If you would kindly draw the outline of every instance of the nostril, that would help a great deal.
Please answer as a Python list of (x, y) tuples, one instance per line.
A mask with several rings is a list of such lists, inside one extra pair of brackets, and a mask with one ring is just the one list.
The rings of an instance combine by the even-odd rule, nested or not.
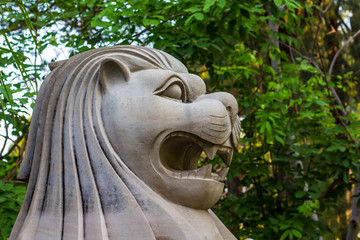
[(228, 112), (231, 112), (231, 109), (233, 109), (229, 106), (226, 107), (226, 108)]

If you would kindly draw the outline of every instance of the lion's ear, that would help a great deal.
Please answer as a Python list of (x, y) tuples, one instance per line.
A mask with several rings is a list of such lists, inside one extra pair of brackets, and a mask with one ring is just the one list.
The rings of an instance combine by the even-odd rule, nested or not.
[(100, 67), (100, 83), (103, 89), (106, 90), (110, 88), (111, 88), (112, 84), (115, 84), (116, 82), (123, 81), (129, 81), (130, 77), (130, 72), (127, 66), (122, 63), (122, 62), (115, 58), (110, 57), (103, 60)]

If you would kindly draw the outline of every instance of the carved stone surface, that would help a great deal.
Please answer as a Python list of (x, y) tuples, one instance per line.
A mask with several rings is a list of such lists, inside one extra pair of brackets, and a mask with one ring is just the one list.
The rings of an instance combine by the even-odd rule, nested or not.
[(217, 172), (210, 164), (197, 169), (199, 156), (204, 151), (211, 159), (217, 153), (229, 167), (240, 133), (240, 121), (237, 116), (238, 107), (235, 98), (227, 93), (206, 94), (203, 80), (197, 76), (189, 73), (183, 64), (166, 53), (149, 48), (133, 46), (116, 46), (89, 51), (76, 55), (65, 61), (50, 64), (51, 72), (42, 85), (34, 109), (26, 152), (18, 177), (29, 181), (25, 200), (9, 239), (91, 239), (160, 240), (236, 239), (210, 209), (222, 195), (227, 168)]

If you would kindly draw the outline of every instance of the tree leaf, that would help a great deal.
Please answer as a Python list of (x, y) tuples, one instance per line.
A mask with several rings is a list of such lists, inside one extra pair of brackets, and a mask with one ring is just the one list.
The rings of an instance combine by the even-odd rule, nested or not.
[(187, 12), (193, 13), (201, 11), (202, 9), (198, 7), (191, 7), (187, 9), (184, 11)]
[(295, 195), (296, 198), (300, 198), (304, 197), (307, 193), (308, 192), (302, 191), (297, 191)]
[(0, 85), (0, 91), (4, 96), (7, 101), (12, 102), (13, 102), (13, 98), (11, 90), (5, 85)]
[(226, 4), (226, 0), (217, 0), (217, 4), (220, 8), (224, 8)]
[(275, 5), (278, 7), (282, 5), (283, 4), (283, 0), (274, 0)]
[(302, 234), (298, 231), (299, 230), (293, 229), (291, 231), (294, 236), (298, 238), (301, 238), (302, 236)]
[(204, 19), (204, 15), (201, 13), (195, 13), (194, 16), (196, 19), (200, 21)]
[(285, 144), (284, 140), (280, 137), (277, 135), (275, 135), (275, 139), (279, 142), (284, 146)]
[(283, 240), (290, 234), (290, 230), (286, 230), (281, 236), (280, 240)]
[(345, 166), (347, 169), (350, 165), (348, 160), (344, 160), (342, 163), (344, 167)]
[(144, 26), (148, 26), (152, 25), (157, 26), (159, 25), (160, 21), (156, 19), (150, 19), (144, 18), (143, 21)]
[(272, 130), (270, 123), (267, 121), (266, 120), (265, 124), (267, 131), (270, 133)]
[(216, 0), (205, 0), (203, 10), (206, 14), (206, 12), (210, 12), (209, 11), (212, 5), (213, 6), (216, 2)]

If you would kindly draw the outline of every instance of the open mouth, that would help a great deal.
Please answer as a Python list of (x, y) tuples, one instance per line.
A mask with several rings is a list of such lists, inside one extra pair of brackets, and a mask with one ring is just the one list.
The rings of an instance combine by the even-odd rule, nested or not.
[[(166, 137), (160, 147), (160, 159), (162, 164), (172, 176), (179, 178), (185, 178), (189, 179), (193, 178), (200, 179), (212, 179), (220, 182), (224, 182), (231, 163), (233, 152), (233, 148), (231, 145), (229, 139), (224, 145), (215, 145), (205, 140), (200, 138), (195, 135), (183, 132), (173, 132)], [(211, 164), (207, 164), (198, 169), (198, 161), (202, 152), (204, 152), (210, 160), (213, 160), (217, 154), (222, 160), (222, 164), (216, 164), (216, 167)]]

